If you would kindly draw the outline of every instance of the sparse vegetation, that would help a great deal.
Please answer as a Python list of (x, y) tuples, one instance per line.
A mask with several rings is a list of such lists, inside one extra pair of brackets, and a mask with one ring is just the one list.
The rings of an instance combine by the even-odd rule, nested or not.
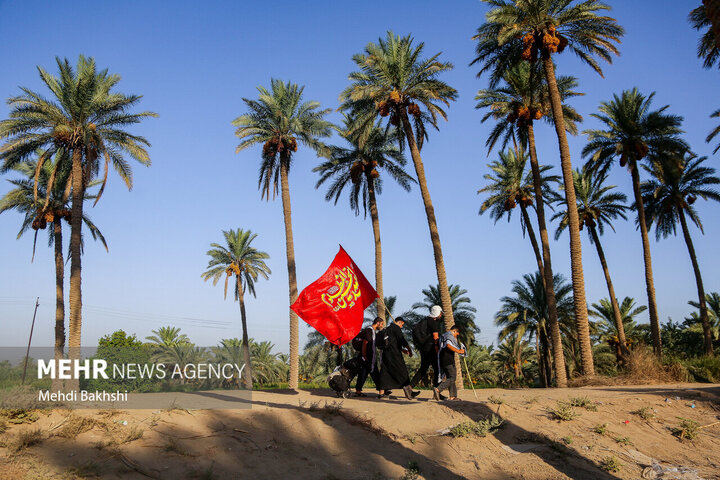
[(170, 453), (175, 453), (187, 457), (188, 453), (176, 439), (170, 436), (163, 446), (163, 451)]
[(590, 411), (597, 411), (597, 405), (593, 402), (586, 396), (581, 397), (575, 397), (571, 398), (568, 404), (573, 407), (577, 407), (584, 408)]
[(492, 396), (492, 395), (488, 397), (488, 402), (493, 404), (500, 405), (504, 403), (505, 402), (504, 399), (502, 399), (496, 396)]
[(57, 431), (53, 432), (53, 435), (65, 438), (75, 439), (80, 434), (91, 430), (97, 423), (97, 421), (91, 418), (72, 414), (66, 418), (62, 425)]
[(99, 478), (103, 474), (103, 470), (101, 466), (97, 463), (93, 461), (88, 461), (86, 462), (68, 469), (68, 473), (76, 477), (85, 478)]
[(132, 427), (127, 430), (120, 433), (114, 440), (113, 444), (121, 444), (130, 443), (139, 439), (143, 437), (144, 431), (141, 427), (137, 426), (136, 427)]
[(692, 440), (698, 435), (699, 431), (699, 423), (695, 421), (687, 419), (681, 419), (682, 421), (679, 427), (675, 427), (671, 429), (672, 434), (677, 437), (681, 440), (685, 439)]
[(476, 436), (483, 437), (492, 432), (500, 428), (504, 422), (501, 418), (495, 415), (491, 415), (491, 416), (474, 422), (472, 421), (463, 422), (454, 426), (449, 430), (449, 434), (454, 437), (459, 437)]
[(611, 455), (606, 457), (601, 461), (600, 466), (603, 470), (613, 473), (620, 471), (623, 465), (615, 456)]
[(218, 480), (220, 477), (217, 476), (214, 471), (214, 463), (209, 466), (205, 468), (194, 471), (190, 473), (190, 478), (198, 480)]
[(399, 480), (414, 480), (418, 479), (421, 473), (421, 470), (417, 461), (410, 461), (405, 469), (405, 473)]
[(22, 408), (4, 408), (0, 410), (0, 416), (6, 419), (8, 423), (15, 424), (19, 424), (32, 423), (38, 420), (39, 416), (38, 412), (34, 410)]
[(549, 407), (548, 412), (552, 418), (559, 421), (570, 421), (574, 419), (580, 415), (580, 414), (576, 412), (570, 404), (563, 402), (557, 402), (556, 407)]
[(17, 434), (14, 441), (9, 445), (12, 451), (17, 452), (21, 451), (29, 447), (43, 442), (44, 436), (41, 429), (37, 428), (22, 431)]
[(608, 424), (606, 423), (602, 423), (604, 424), (599, 424), (594, 427), (593, 430), (596, 433), (600, 435), (605, 435), (607, 432), (607, 428)]
[(631, 412), (630, 413), (638, 416), (643, 419), (643, 420), (648, 421), (655, 417), (655, 414), (652, 408), (648, 406), (647, 406), (640, 408)]
[(573, 438), (569, 435), (567, 436), (562, 437), (562, 441), (567, 445), (571, 445), (573, 442)]
[(615, 441), (620, 444), (628, 446), (632, 446), (634, 444), (633, 443), (628, 436), (622, 437), (619, 436), (614, 438)]

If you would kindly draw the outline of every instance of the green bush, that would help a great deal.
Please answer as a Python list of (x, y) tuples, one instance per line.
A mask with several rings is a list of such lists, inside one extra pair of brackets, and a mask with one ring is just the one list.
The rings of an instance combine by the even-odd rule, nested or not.
[(161, 381), (154, 378), (141, 378), (139, 374), (135, 379), (123, 378), (115, 378), (112, 374), (114, 365), (136, 364), (141, 365), (153, 365), (150, 360), (151, 352), (150, 348), (137, 339), (135, 335), (128, 335), (121, 329), (99, 339), (97, 352), (90, 359), (102, 359), (107, 361), (107, 367), (108, 379), (99, 378), (95, 379), (80, 378), (80, 387), (85, 390), (143, 392), (154, 391), (159, 389)]
[(686, 361), (681, 362), (689, 372), (692, 381), (699, 382), (716, 383), (720, 382), (720, 356), (703, 356), (684, 360)]

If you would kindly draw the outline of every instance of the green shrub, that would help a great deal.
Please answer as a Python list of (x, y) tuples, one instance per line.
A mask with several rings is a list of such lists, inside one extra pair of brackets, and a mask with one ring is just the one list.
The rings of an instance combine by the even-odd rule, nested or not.
[(602, 469), (612, 473), (616, 472), (620, 471), (620, 470), (623, 465), (615, 456), (611, 455), (611, 456), (606, 457), (602, 460), (600, 465)]
[(547, 409), (549, 413), (553, 419), (560, 421), (569, 421), (575, 419), (579, 414), (573, 408), (570, 404), (563, 402), (557, 402), (556, 407)]
[(688, 369), (692, 381), (698, 382), (715, 383), (720, 382), (720, 356), (703, 356), (685, 360), (681, 363)]
[(475, 436), (484, 437), (488, 434), (500, 428), (504, 422), (501, 418), (495, 415), (492, 415), (484, 419), (479, 420), (475, 422), (471, 421), (464, 422), (454, 426), (449, 431), (450, 435), (454, 437), (465, 437), (473, 435)]

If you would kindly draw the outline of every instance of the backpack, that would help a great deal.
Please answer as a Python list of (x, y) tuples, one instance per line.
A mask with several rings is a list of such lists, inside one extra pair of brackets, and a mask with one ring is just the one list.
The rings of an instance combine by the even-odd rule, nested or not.
[(412, 338), (414, 343), (417, 347), (425, 345), (431, 336), (428, 332), (429, 328), (428, 323), (428, 318), (426, 318), (421, 320), (414, 325), (412, 329)]
[(363, 341), (362, 334), (362, 329), (361, 332), (355, 337), (351, 340), (351, 344), (353, 349), (358, 352), (362, 352), (362, 345)]
[(389, 347), (387, 340), (388, 338), (387, 333), (385, 329), (381, 331), (376, 333), (375, 342), (375, 347), (378, 349), (385, 349)]

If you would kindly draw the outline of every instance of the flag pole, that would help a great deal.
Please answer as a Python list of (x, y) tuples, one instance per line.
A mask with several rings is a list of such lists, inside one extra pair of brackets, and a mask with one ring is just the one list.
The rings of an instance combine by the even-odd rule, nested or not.
[(394, 317), (390, 314), (389, 310), (386, 305), (383, 298), (382, 300), (379, 295), (377, 298), (379, 299), (382, 304), (384, 309), (387, 314), (392, 320), (393, 322), (395, 321)]
[(474, 385), (471, 377), (469, 371), (465, 357), (463, 357), (463, 363), (464, 363), (469, 382), (471, 385), (473, 392), (475, 396), (476, 400), (479, 400), (476, 392), (474, 388)]

